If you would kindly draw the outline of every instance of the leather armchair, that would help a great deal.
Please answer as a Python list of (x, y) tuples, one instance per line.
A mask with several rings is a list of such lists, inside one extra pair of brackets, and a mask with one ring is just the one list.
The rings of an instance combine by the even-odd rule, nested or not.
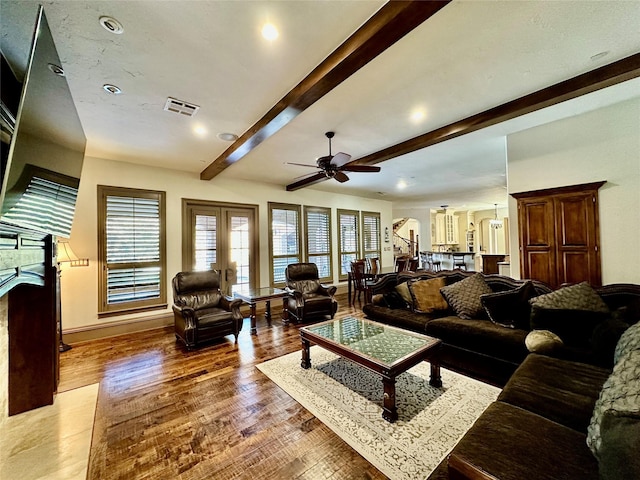
[(285, 268), (286, 289), (291, 294), (287, 300), (287, 307), (289, 314), (289, 318), (299, 322), (311, 317), (324, 316), (329, 316), (333, 319), (338, 307), (337, 302), (334, 297), (337, 288), (334, 286), (326, 286), (320, 283), (317, 265), (314, 263), (297, 263), (290, 264)]
[(189, 349), (209, 340), (233, 334), (236, 342), (243, 323), (243, 316), (240, 311), (241, 300), (228, 298), (220, 291), (220, 273), (214, 270), (195, 272), (180, 272), (173, 278), (172, 282), (174, 301), (173, 307), (175, 331), (176, 338), (182, 340)]

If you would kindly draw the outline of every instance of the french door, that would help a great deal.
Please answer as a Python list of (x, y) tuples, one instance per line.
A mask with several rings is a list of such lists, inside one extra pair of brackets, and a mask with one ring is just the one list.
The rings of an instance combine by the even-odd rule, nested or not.
[(221, 290), (229, 295), (236, 291), (257, 285), (258, 250), (257, 231), (257, 206), (249, 205), (218, 203), (183, 199), (183, 270), (200, 270), (215, 269), (221, 271)]

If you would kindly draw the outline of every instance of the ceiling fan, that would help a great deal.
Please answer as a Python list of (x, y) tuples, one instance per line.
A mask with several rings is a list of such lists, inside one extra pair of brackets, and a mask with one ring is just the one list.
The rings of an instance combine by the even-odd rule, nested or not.
[(363, 165), (347, 165), (351, 158), (350, 155), (342, 152), (332, 155), (331, 150), (331, 140), (335, 134), (334, 132), (326, 132), (325, 135), (329, 140), (329, 155), (318, 158), (315, 165), (287, 162), (288, 164), (315, 168), (320, 168), (319, 172), (308, 174), (298, 178), (294, 183), (287, 185), (286, 190), (291, 191), (323, 181), (332, 178), (341, 183), (348, 181), (349, 177), (343, 172), (379, 172), (382, 167)]

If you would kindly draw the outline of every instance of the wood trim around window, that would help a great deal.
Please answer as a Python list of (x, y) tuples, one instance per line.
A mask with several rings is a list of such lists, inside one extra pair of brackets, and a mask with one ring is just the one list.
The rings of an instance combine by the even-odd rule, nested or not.
[(273, 246), (273, 230), (272, 228), (273, 218), (272, 214), (274, 210), (285, 210), (296, 211), (298, 218), (297, 232), (298, 248), (298, 253), (299, 261), (302, 262), (304, 255), (304, 248), (302, 242), (302, 210), (301, 205), (271, 202), (268, 202), (268, 235), (269, 257), (269, 271), (270, 285), (273, 287), (283, 287), (286, 282), (276, 282), (274, 279), (274, 274), (273, 265), (274, 261)]

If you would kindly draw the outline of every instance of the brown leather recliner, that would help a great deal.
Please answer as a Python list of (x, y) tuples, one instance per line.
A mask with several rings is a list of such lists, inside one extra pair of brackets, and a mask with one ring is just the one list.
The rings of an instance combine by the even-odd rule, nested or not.
[(289, 314), (289, 318), (299, 322), (306, 321), (309, 317), (328, 316), (333, 319), (338, 307), (337, 302), (334, 297), (337, 288), (334, 286), (326, 286), (320, 283), (317, 265), (314, 263), (297, 263), (290, 264), (285, 268), (286, 288), (290, 293), (290, 297), (287, 300), (287, 306)]
[(220, 291), (220, 273), (214, 270), (194, 272), (180, 272), (174, 277), (172, 282), (174, 301), (173, 309), (174, 315), (175, 335), (186, 344), (189, 349), (209, 340), (233, 334), (236, 342), (243, 323), (243, 316), (240, 311), (241, 300), (227, 297)]

